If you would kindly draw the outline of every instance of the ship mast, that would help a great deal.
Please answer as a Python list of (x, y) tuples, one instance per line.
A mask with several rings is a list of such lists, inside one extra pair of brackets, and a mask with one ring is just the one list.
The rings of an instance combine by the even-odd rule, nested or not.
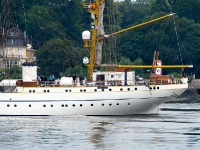
[(90, 35), (89, 31), (84, 31), (82, 35), (84, 42), (84, 48), (88, 48), (89, 50), (90, 55), (90, 59), (84, 63), (88, 68), (88, 81), (91, 81), (92, 79), (92, 73), (96, 65), (101, 63), (101, 59), (102, 47), (103, 42), (101, 41), (97, 41), (97, 37), (103, 36), (105, 33), (104, 34), (103, 19), (103, 13), (105, 5), (105, 0), (96, 0), (96, 2), (84, 3), (84, 7), (87, 11), (91, 13), (91, 19), (93, 20), (92, 25), (92, 37), (90, 41)]
[(90, 56), (89, 60), (86, 56), (83, 60), (83, 62), (88, 68), (88, 81), (92, 81), (92, 73), (95, 67), (96, 68), (104, 67), (123, 68), (172, 68), (193, 68), (193, 65), (167, 65), (157, 66), (153, 64), (154, 65), (139, 65), (123, 65), (101, 64), (102, 50), (103, 39), (108, 38), (111, 36), (123, 33), (134, 29), (140, 27), (168, 18), (174, 15), (172, 13), (155, 19), (136, 25), (119, 31), (108, 35), (105, 35), (104, 31), (103, 22), (103, 12), (105, 5), (105, 0), (96, 0), (95, 2), (85, 3), (84, 2), (84, 7), (87, 11), (91, 13), (91, 17), (93, 21), (92, 24), (92, 38), (90, 38), (90, 32), (88, 31), (84, 31), (82, 35), (82, 37), (84, 41), (84, 48), (90, 49), (89, 50)]

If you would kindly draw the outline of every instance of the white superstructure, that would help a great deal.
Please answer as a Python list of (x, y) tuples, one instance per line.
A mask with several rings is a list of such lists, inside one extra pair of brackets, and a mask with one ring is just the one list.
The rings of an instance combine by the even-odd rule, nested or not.
[[(60, 83), (62, 84), (58, 86), (57, 81), (52, 83), (38, 84), (42, 81), (38, 81), (36, 86), (33, 87), (35, 80), (30, 81), (14, 80), (1, 82), (1, 89), (5, 88), (7, 89), (0, 94), (0, 115), (120, 115), (143, 114), (157, 114), (159, 110), (159, 105), (170, 99), (179, 95), (188, 88), (188, 82), (177, 82), (177, 84), (173, 84), (147, 85), (141, 85), (135, 84), (135, 72), (129, 71), (131, 72), (93, 72), (93, 79), (94, 83), (92, 84), (86, 82), (81, 86), (78, 79), (75, 86), (71, 77), (62, 77)], [(28, 70), (32, 69), (36, 71), (35, 66), (29, 66)], [(188, 79), (183, 77), (182, 81), (186, 81)], [(9, 82), (12, 88), (7, 88)], [(27, 70), (25, 65), (23, 70)], [(6, 82), (6, 86), (2, 84)], [(49, 82), (48, 80), (43, 82)], [(31, 87), (27, 86), (31, 85)]]

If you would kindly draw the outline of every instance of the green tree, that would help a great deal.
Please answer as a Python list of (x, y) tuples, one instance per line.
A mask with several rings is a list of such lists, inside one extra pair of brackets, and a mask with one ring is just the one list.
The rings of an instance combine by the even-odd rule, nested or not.
[(193, 20), (198, 23), (200, 23), (200, 1), (198, 0), (176, 0), (173, 4), (173, 11), (180, 17), (185, 17), (189, 19)]
[(77, 48), (75, 47), (74, 47), (73, 43), (68, 40), (54, 39), (52, 39), (45, 44), (47, 45), (42, 46), (35, 54), (37, 59), (37, 63), (40, 68), (39, 70), (39, 74), (49, 76), (50, 74), (54, 74), (55, 76), (59, 77), (60, 72), (64, 72), (66, 68), (71, 67), (73, 67), (79, 64), (80, 58), (80, 54)]
[(22, 79), (22, 67), (18, 66), (12, 66), (14, 67), (6, 68), (0, 68), (0, 81), (4, 79)]
[[(135, 66), (139, 65), (143, 65), (143, 60), (140, 58), (135, 59), (133, 62), (128, 58), (122, 57), (121, 58), (121, 59), (119, 63), (121, 65), (137, 65)], [(137, 74), (141, 74), (139, 75), (143, 76), (143, 69), (133, 69), (131, 70), (135, 70), (136, 75)]]
[[(197, 78), (200, 73), (200, 66), (198, 62), (200, 55), (200, 38), (200, 27), (199, 23), (200, 7), (200, 2), (197, 0), (169, 0), (169, 5), (166, 0), (151, 0), (151, 5), (133, 4), (131, 0), (127, 0), (120, 2), (110, 0), (106, 2), (104, 23), (106, 35), (107, 34), (114, 32), (164, 15), (173, 12), (177, 14), (173, 17), (158, 22), (122, 34), (105, 41), (105, 44), (110, 45), (104, 48), (104, 54), (103, 62), (111, 62), (110, 59), (117, 58), (116, 62), (124, 63), (128, 62), (131, 63), (138, 58), (140, 58), (148, 65), (152, 63), (153, 54), (154, 50), (158, 50), (160, 53), (159, 59), (163, 60), (163, 64), (193, 64), (195, 69), (184, 69), (187, 73), (191, 72), (195, 73)], [(80, 0), (28, 0), (20, 1), (22, 0), (12, 0), (8, 3), (11, 4), (11, 15), (10, 20), (14, 23), (19, 24), (20, 29), (27, 30), (29, 38), (32, 36), (32, 40), (34, 48), (38, 48), (41, 47), (36, 54), (40, 72), (46, 75), (53, 73), (59, 76), (59, 72), (73, 72), (74, 67), (79, 69), (85, 71), (85, 67), (81, 68), (82, 55), (87, 56), (86, 51), (81, 49), (81, 32), (90, 29), (91, 18), (89, 13), (85, 11)], [(3, 0), (2, 3), (8, 2)], [(54, 56), (55, 52), (59, 53)], [(5, 14), (9, 14), (8, 10)], [(69, 56), (71, 51), (73, 54)], [(110, 55), (114, 53), (114, 57)], [(4, 18), (1, 19), (3, 23)], [(75, 58), (73, 57), (77, 54)]]
[[(144, 65), (143, 62), (144, 61), (140, 58), (138, 58), (134, 60), (133, 65)], [(145, 69), (135, 69), (135, 73), (141, 75), (139, 76), (144, 76), (144, 72), (143, 74), (144, 70)]]
[[(47, 41), (53, 38), (60, 37), (64, 38), (65, 36), (65, 30), (62, 25), (58, 22), (56, 18), (58, 18), (57, 14), (53, 11), (51, 7), (43, 6), (34, 6), (30, 8), (32, 9), (26, 12), (26, 18), (28, 18), (26, 24), (27, 24), (28, 34), (32, 36), (33, 44), (34, 48), (37, 48), (46, 43), (46, 41)], [(22, 14), (21, 18), (25, 17)]]
[(121, 57), (121, 59), (119, 63), (121, 65), (132, 65), (133, 64), (129, 58)]

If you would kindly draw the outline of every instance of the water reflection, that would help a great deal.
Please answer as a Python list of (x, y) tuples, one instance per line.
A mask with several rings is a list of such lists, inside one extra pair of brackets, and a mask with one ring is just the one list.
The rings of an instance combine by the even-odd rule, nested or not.
[(91, 134), (90, 132), (91, 135), (90, 140), (93, 144), (94, 143), (96, 149), (98, 149), (102, 148), (103, 143), (103, 139), (105, 135), (106, 130), (104, 126), (105, 126), (109, 123), (103, 122), (100, 122), (96, 123), (92, 123), (92, 127), (93, 126), (91, 130)]
[(177, 149), (191, 149), (198, 150), (200, 146), (200, 111), (191, 111), (189, 110), (199, 109), (200, 104), (166, 104), (161, 107), (168, 110), (166, 111), (160, 111), (159, 115), (141, 115), (123, 116), (119, 117), (113, 116), (104, 117), (80, 116), (71, 117), (63, 116), (35, 117), (0, 117), (0, 140), (1, 150), (14, 149), (60, 149), (58, 150), (67, 149), (121, 149), (119, 150), (128, 149), (152, 149), (157, 150), (170, 148), (170, 150)]

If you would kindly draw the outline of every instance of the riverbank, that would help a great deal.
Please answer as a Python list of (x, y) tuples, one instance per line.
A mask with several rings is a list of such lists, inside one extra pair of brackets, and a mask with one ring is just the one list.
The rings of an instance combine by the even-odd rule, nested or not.
[(193, 79), (189, 84), (189, 86), (187, 90), (179, 96), (175, 98), (173, 98), (166, 103), (200, 103), (200, 79)]

